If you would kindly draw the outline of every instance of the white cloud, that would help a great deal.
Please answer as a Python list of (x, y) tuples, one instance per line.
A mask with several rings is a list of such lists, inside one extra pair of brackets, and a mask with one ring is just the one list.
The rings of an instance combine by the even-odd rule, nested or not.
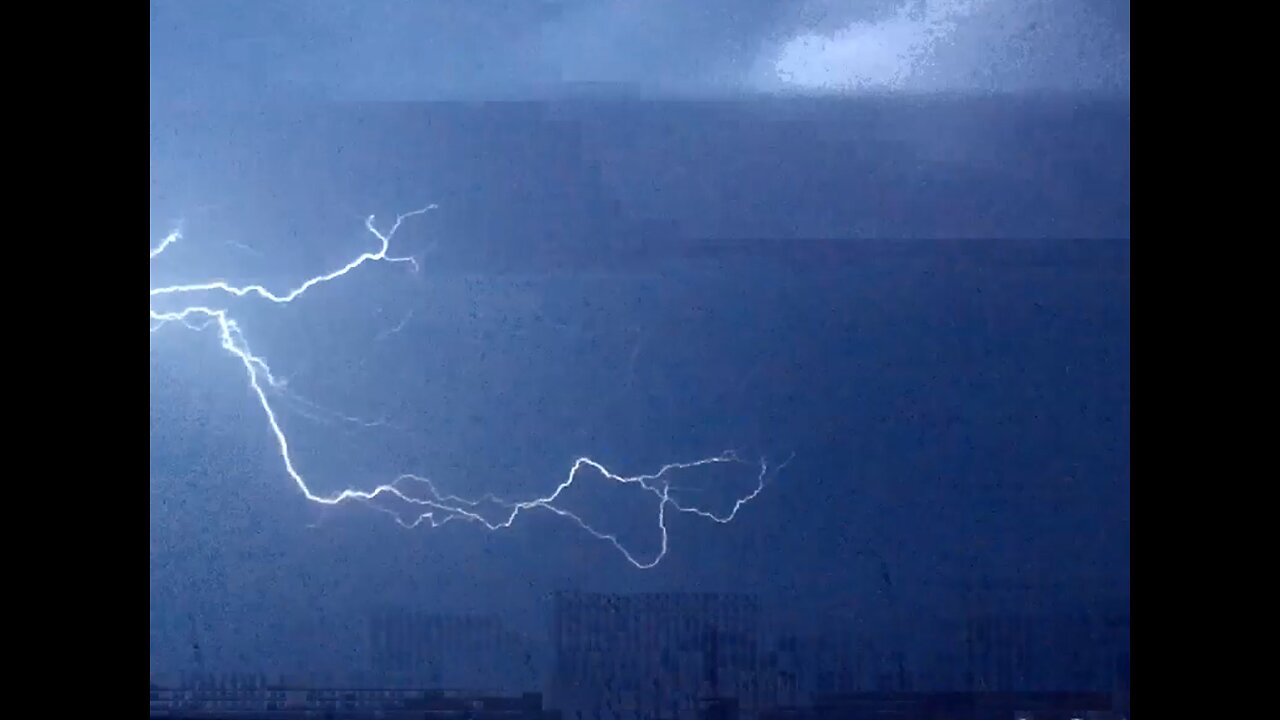
[(878, 19), (859, 19), (829, 32), (805, 28), (768, 52), (755, 70), (756, 84), (762, 90), (834, 93), (891, 91), (917, 92), (982, 90), (1011, 91), (1041, 88), (1071, 89), (1128, 88), (1129, 60), (1128, 34), (1111, 27), (1085, 4), (1074, 0), (912, 0)]
[(771, 72), (774, 83), (785, 87), (841, 91), (856, 90), (899, 90), (910, 86), (931, 59), (938, 44), (947, 40), (956, 31), (957, 23), (973, 11), (974, 0), (944, 0), (921, 6), (901, 6), (888, 17), (875, 20), (859, 20), (831, 33), (804, 32), (784, 43), (765, 72)]

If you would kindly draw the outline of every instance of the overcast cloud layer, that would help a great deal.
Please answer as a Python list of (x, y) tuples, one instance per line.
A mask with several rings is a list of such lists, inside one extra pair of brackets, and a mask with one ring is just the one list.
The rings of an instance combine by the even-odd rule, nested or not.
[(374, 99), (468, 96), (542, 95), (596, 87), (698, 95), (793, 92), (805, 93), (1066, 90), (1129, 91), (1129, 3), (1100, 0), (813, 0), (798, 3), (769, 0), (646, 0), (442, 3), (391, 1), (352, 4), (322, 1), (188, 3), (175, 0), (152, 1), (150, 15), (152, 96), (170, 99), (205, 95), (295, 94)]

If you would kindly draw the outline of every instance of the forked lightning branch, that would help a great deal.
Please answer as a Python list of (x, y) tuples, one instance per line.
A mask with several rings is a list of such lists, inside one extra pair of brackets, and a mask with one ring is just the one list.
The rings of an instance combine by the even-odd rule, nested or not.
[[(261, 408), (269, 431), (273, 435), (283, 471), (307, 500), (327, 506), (359, 501), (391, 515), (405, 527), (438, 526), (450, 521), (464, 521), (492, 531), (510, 527), (528, 511), (547, 511), (574, 523), (592, 536), (613, 545), (635, 568), (654, 568), (669, 552), (668, 520), (671, 512), (689, 514), (717, 523), (731, 523), (742, 507), (762, 493), (770, 469), (764, 461), (746, 462), (731, 451), (693, 461), (668, 463), (649, 474), (623, 476), (587, 456), (577, 458), (564, 476), (545, 496), (513, 502), (488, 494), (472, 499), (440, 492), (428, 478), (406, 473), (373, 488), (349, 488), (333, 493), (316, 492), (303, 473), (273, 401), (287, 392), (265, 357), (254, 353), (244, 330), (231, 313), (229, 299), (242, 298), (287, 305), (307, 292), (322, 292), (325, 286), (372, 263), (402, 264), (417, 269), (415, 258), (391, 255), (393, 241), (402, 224), (435, 208), (430, 206), (399, 215), (386, 231), (379, 230), (372, 215), (365, 222), (377, 249), (357, 254), (341, 268), (307, 279), (288, 291), (277, 292), (260, 285), (237, 285), (219, 279), (150, 288), (150, 333), (175, 327), (182, 331), (215, 332), (229, 359), (242, 365), (248, 385)], [(654, 498), (660, 549), (646, 557), (626, 546), (616, 535), (591, 524), (559, 503), (564, 493), (577, 482), (589, 479), (640, 488)], [(717, 513), (678, 501), (669, 479), (682, 471), (718, 464), (741, 465), (755, 480), (752, 491), (737, 499), (728, 511)], [(151, 263), (176, 252), (185, 238), (176, 230), (150, 249)], [(406, 513), (373, 501), (394, 499), (414, 511)]]

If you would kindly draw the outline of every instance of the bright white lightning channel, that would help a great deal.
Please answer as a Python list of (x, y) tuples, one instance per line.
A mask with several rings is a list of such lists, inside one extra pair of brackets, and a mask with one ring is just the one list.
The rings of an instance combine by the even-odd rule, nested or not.
[[(276, 440), (283, 469), (308, 501), (333, 506), (349, 501), (363, 501), (393, 516), (404, 527), (415, 527), (425, 522), (435, 527), (456, 519), (473, 522), (493, 531), (509, 527), (526, 511), (540, 508), (572, 521), (593, 536), (613, 545), (630, 563), (641, 570), (655, 567), (669, 550), (668, 510), (691, 514), (722, 524), (732, 522), (741, 508), (762, 492), (770, 469), (764, 460), (750, 464), (731, 451), (694, 461), (669, 463), (649, 474), (622, 477), (588, 456), (574, 461), (565, 478), (546, 496), (514, 503), (488, 494), (477, 500), (440, 493), (429, 479), (411, 474), (401, 475), (389, 483), (369, 489), (350, 488), (331, 494), (316, 494), (297, 468), (289, 441), (269, 397), (268, 390), (283, 391), (285, 382), (275, 376), (264, 357), (253, 354), (241, 328), (227, 307), (207, 304), (184, 305), (175, 309), (157, 310), (156, 302), (179, 298), (255, 297), (275, 304), (288, 304), (311, 289), (337, 279), (368, 263), (405, 263), (417, 270), (416, 259), (389, 255), (392, 240), (404, 221), (435, 209), (434, 205), (399, 215), (387, 233), (376, 229), (373, 216), (367, 217), (366, 228), (378, 242), (377, 252), (363, 252), (339, 269), (309, 279), (288, 292), (276, 293), (260, 285), (236, 286), (221, 280), (150, 288), (150, 333), (176, 322), (194, 331), (216, 326), (222, 347), (244, 366), (249, 384), (264, 412), (269, 427)], [(646, 560), (625, 546), (615, 534), (599, 530), (556, 502), (584, 470), (593, 470), (612, 483), (637, 486), (657, 498), (657, 521), (661, 542), (658, 552)], [(729, 512), (720, 514), (680, 503), (672, 495), (668, 477), (679, 471), (725, 463), (741, 464), (755, 468), (755, 489), (735, 501)], [(417, 516), (407, 521), (400, 513), (371, 502), (382, 496), (392, 496), (417, 509)], [(175, 230), (149, 252), (153, 262), (183, 237)], [(494, 520), (480, 513), (481, 502), (503, 509)]]

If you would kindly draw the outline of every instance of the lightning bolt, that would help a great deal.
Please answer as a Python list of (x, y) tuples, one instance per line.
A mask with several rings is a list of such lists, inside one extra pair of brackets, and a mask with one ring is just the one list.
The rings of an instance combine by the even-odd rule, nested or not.
[[(366, 219), (365, 228), (379, 242), (377, 251), (361, 253), (338, 269), (308, 279), (293, 289), (280, 294), (260, 285), (236, 286), (222, 280), (150, 288), (150, 333), (174, 324), (196, 331), (215, 328), (223, 349), (244, 367), (248, 383), (262, 410), (276, 443), (283, 470), (309, 502), (331, 506), (357, 500), (393, 516), (400, 525), (410, 528), (427, 523), (434, 528), (452, 521), (467, 521), (491, 530), (510, 528), (526, 511), (544, 510), (573, 522), (595, 538), (609, 543), (637, 568), (646, 569), (657, 566), (669, 551), (668, 513), (672, 511), (689, 514), (724, 525), (734, 520), (741, 508), (762, 493), (771, 470), (764, 459), (749, 464), (731, 451), (693, 461), (668, 463), (650, 474), (623, 476), (587, 456), (576, 458), (565, 477), (549, 494), (529, 500), (508, 501), (488, 493), (476, 500), (440, 492), (429, 478), (403, 473), (390, 482), (368, 489), (350, 488), (326, 495), (315, 492), (299, 470), (291, 446), (270, 397), (285, 392), (285, 381), (274, 374), (266, 359), (253, 353), (242, 329), (227, 307), (215, 304), (191, 304), (172, 309), (157, 309), (157, 302), (188, 299), (252, 297), (276, 304), (289, 304), (310, 290), (337, 280), (369, 263), (407, 264), (417, 271), (417, 260), (389, 254), (393, 238), (405, 221), (433, 210), (435, 204), (397, 216), (389, 231), (379, 231), (372, 215)], [(659, 551), (646, 559), (625, 546), (617, 535), (594, 527), (577, 514), (556, 503), (585, 471), (593, 471), (614, 484), (638, 487), (657, 499), (657, 523), (661, 539)], [(752, 491), (737, 499), (729, 511), (719, 514), (677, 501), (668, 478), (679, 471), (729, 463), (754, 467), (756, 484)], [(175, 231), (150, 250), (150, 261), (154, 261), (182, 239), (182, 231)], [(394, 498), (414, 509), (414, 516), (408, 519), (401, 513), (373, 502), (380, 498)], [(481, 505), (497, 507), (496, 519), (481, 512)], [(771, 469), (776, 475), (786, 461)]]

